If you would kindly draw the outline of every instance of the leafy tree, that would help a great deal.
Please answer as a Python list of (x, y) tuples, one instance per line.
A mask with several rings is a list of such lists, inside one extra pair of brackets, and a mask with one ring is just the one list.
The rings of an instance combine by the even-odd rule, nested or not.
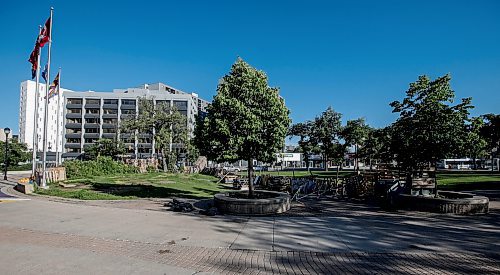
[[(24, 162), (31, 160), (32, 154), (27, 148), (27, 145), (24, 143), (19, 143), (17, 139), (9, 139), (8, 150), (8, 157), (7, 162), (8, 166), (17, 166), (19, 163)], [(0, 141), (0, 164), (3, 166), (5, 162), (5, 142)]]
[(254, 68), (240, 58), (238, 58), (232, 67), (230, 72), (220, 80), (217, 89), (217, 94), (208, 109), (208, 114), (202, 122), (196, 136), (196, 142), (201, 154), (212, 160), (221, 162), (226, 161), (234, 161), (242, 159), (248, 160), (249, 196), (253, 197), (253, 160), (271, 162), (276, 159), (276, 154), (283, 148), (284, 142), (290, 122), (289, 111), (285, 105), (284, 99), (279, 94), (279, 89), (270, 87), (265, 73)]
[(393, 160), (393, 155), (391, 149), (391, 128), (389, 125), (388, 127), (376, 129), (371, 128), (368, 130), (368, 134), (363, 146), (358, 153), (360, 157), (365, 159), (370, 165), (370, 169), (372, 169), (373, 162), (383, 162), (388, 163)]
[(330, 161), (336, 163), (338, 167), (344, 160), (345, 146), (340, 146), (340, 141), (343, 128), (341, 125), (341, 114), (334, 111), (332, 107), (328, 107), (321, 115), (315, 118), (312, 131), (312, 139), (314, 144), (318, 144), (323, 156), (324, 165), (326, 172), (328, 169), (328, 164)]
[(428, 166), (434, 166), (437, 160), (459, 154), (463, 152), (461, 141), (466, 139), (465, 124), (468, 119), (469, 109), (474, 108), (471, 104), (471, 98), (463, 98), (460, 103), (453, 105), (455, 95), (450, 86), (451, 75), (446, 75), (431, 81), (427, 76), (420, 76), (416, 82), (412, 83), (406, 92), (406, 96), (401, 102), (395, 101), (390, 104), (394, 113), (399, 113), (399, 117), (393, 125), (393, 137), (392, 148), (396, 154), (396, 158), (402, 168), (409, 172), (416, 169)]
[(484, 123), (484, 119), (480, 117), (476, 117), (471, 119), (470, 123), (466, 125), (466, 138), (464, 141), (463, 146), (465, 155), (473, 159), (473, 168), (477, 170), (477, 165), (476, 160), (483, 157), (487, 155), (486, 153), (487, 143), (486, 139), (482, 136), (480, 132), (483, 127)]
[[(491, 154), (492, 160), (496, 156), (498, 156), (500, 152), (500, 115), (491, 114), (487, 114), (482, 116), (486, 121), (484, 125), (480, 131), (482, 137), (486, 140), (487, 144), (486, 148)], [(492, 171), (493, 169), (493, 160), (492, 162)]]
[(311, 154), (318, 151), (318, 146), (315, 141), (312, 137), (313, 135), (314, 123), (310, 121), (295, 124), (290, 127), (288, 135), (291, 137), (295, 136), (299, 138), (298, 144), (301, 152), (303, 153), (304, 159), (306, 163), (307, 170), (309, 171), (309, 167), (310, 157)]
[[(174, 107), (164, 103), (153, 104), (153, 100), (144, 97), (139, 99), (139, 112), (136, 117), (132, 117), (124, 120), (121, 126), (121, 131), (136, 134), (143, 133), (153, 135), (155, 142), (155, 148), (162, 154), (162, 162), (164, 171), (171, 171), (175, 170), (175, 165), (177, 157), (183, 152), (188, 141), (187, 118), (179, 112)], [(178, 145), (176, 149), (173, 149), (172, 143)]]
[(345, 141), (346, 146), (355, 146), (355, 169), (359, 171), (358, 154), (358, 147), (363, 145), (368, 136), (370, 130), (369, 126), (365, 124), (365, 120), (362, 118), (357, 119), (348, 121), (342, 132), (342, 136)]
[(123, 142), (111, 139), (107, 139), (103, 138), (98, 140), (93, 144), (85, 149), (85, 154), (87, 158), (93, 160), (97, 159), (97, 157), (102, 156), (106, 156), (110, 157), (116, 161), (118, 155), (122, 155), (126, 152)]

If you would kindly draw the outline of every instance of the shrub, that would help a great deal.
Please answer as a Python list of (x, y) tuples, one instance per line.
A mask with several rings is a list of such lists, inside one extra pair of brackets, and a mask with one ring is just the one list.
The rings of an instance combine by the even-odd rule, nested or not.
[(87, 161), (74, 160), (70, 161), (66, 161), (62, 164), (66, 169), (67, 179), (83, 178), (107, 175), (121, 174), (138, 173), (138, 169), (136, 167), (125, 164), (121, 162), (115, 161), (110, 157), (99, 157), (95, 160)]

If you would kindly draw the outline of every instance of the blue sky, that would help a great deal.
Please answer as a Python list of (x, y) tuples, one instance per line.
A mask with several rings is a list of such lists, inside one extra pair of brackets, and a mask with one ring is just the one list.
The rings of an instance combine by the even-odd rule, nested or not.
[(62, 87), (75, 90), (110, 91), (114, 88), (134, 87), (143, 83), (162, 82), (185, 91), (195, 92), (210, 100), (215, 94), (218, 80), (228, 71), (238, 55), (254, 66), (267, 72), (271, 85), (280, 87), (295, 122), (311, 119), (330, 105), (347, 119), (365, 117), (370, 126), (383, 127), (396, 119), (388, 104), (392, 101), (402, 99), (409, 83), (415, 81), (419, 75), (426, 74), (433, 78), (448, 73), (452, 74), (452, 86), (458, 97), (473, 96), (474, 115), (500, 112), (500, 1), (226, 1), (39, 1), (3, 1), (0, 8), (0, 22), (2, 29), (0, 48), (0, 75), (2, 99), (0, 103), (0, 127), (8, 126), (18, 133), (19, 84), (30, 77), (30, 65), (27, 61), (35, 40), (39, 24), (43, 24), (48, 16), (50, 6), (54, 7), (52, 72), (62, 66)]

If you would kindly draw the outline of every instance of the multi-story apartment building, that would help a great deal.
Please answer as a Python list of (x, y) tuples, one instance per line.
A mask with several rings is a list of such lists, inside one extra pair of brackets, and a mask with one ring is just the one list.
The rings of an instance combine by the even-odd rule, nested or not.
[[(101, 138), (109, 138), (123, 141), (130, 154), (139, 158), (153, 157), (155, 153), (155, 142), (152, 134), (140, 133), (136, 136), (129, 133), (120, 133), (119, 129), (121, 122), (125, 119), (136, 115), (139, 111), (139, 99), (145, 97), (157, 104), (161, 103), (170, 106), (175, 106), (178, 111), (187, 117), (187, 126), (191, 137), (194, 130), (196, 116), (205, 114), (209, 102), (200, 98), (197, 94), (184, 92), (161, 83), (145, 84), (138, 88), (116, 89), (111, 92), (79, 92), (63, 89), (60, 112), (60, 145), (56, 149), (51, 147), (51, 151), (55, 152), (57, 150), (62, 154), (62, 159), (75, 158), (85, 152), (85, 148)], [(28, 95), (34, 94), (35, 83), (31, 81), (26, 81), (21, 84), (20, 133), (20, 140), (32, 146), (34, 109), (29, 107), (34, 104)], [(55, 110), (53, 116), (49, 115), (49, 132), (55, 132), (48, 139), (49, 143), (55, 144), (57, 131)], [(43, 110), (39, 108), (39, 121), (38, 134), (41, 138), (43, 128)], [(58, 103), (49, 103), (49, 111), (52, 104), (57, 107)], [(39, 105), (44, 105), (43, 96)], [(40, 151), (42, 146), (37, 146)]]

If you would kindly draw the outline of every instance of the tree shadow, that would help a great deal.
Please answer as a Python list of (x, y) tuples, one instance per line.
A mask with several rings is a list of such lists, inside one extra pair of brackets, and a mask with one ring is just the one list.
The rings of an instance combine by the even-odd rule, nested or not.
[(125, 184), (103, 183), (97, 182), (99, 183), (92, 183), (92, 190), (117, 196), (129, 197), (132, 196), (142, 198), (174, 198), (172, 197), (191, 199), (204, 199), (218, 193), (219, 191), (196, 187), (192, 188), (192, 190), (182, 190), (173, 188), (166, 186), (158, 186), (147, 184)]

